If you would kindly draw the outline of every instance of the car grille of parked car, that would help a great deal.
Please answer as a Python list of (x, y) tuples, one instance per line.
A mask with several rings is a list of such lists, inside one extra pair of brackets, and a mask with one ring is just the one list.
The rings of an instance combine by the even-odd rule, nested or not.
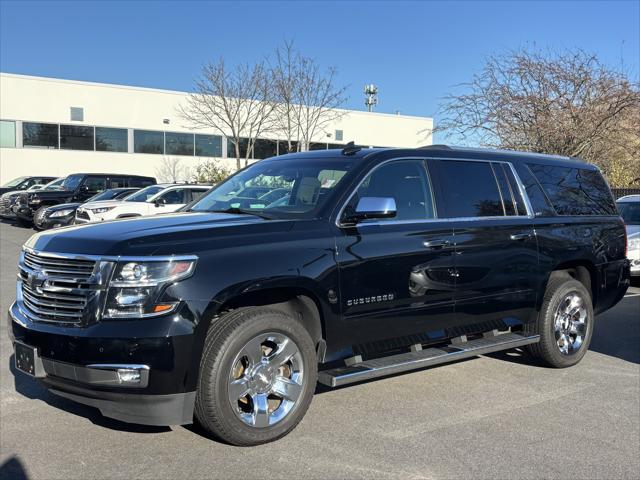
[(90, 220), (90, 218), (87, 212), (83, 210), (77, 210), (76, 213), (76, 218), (86, 220)]
[(11, 210), (10, 211), (12, 204), (12, 197), (9, 195), (2, 197), (2, 203), (0, 207), (0, 213), (4, 214), (8, 214)]
[(82, 325), (97, 319), (99, 300), (104, 289), (101, 285), (98, 262), (94, 260), (70, 258), (25, 251), (21, 257), (20, 264), (20, 280), (18, 284), (18, 299), (31, 319), (35, 321)]

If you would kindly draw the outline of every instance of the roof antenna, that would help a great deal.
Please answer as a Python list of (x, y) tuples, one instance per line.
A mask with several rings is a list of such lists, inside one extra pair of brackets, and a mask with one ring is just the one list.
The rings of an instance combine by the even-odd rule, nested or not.
[(354, 141), (349, 141), (346, 145), (342, 150), (342, 155), (352, 155), (358, 152), (363, 148), (355, 145)]

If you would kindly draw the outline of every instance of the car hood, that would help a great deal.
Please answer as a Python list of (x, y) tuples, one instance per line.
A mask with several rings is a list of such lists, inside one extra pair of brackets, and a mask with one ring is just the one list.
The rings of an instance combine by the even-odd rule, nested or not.
[[(113, 206), (117, 206), (123, 204), (123, 200), (104, 200), (100, 201), (95, 201), (82, 204), (82, 209), (90, 209), (106, 207)], [(126, 203), (132, 203), (131, 201)]]
[(35, 190), (37, 191), (26, 192), (26, 191), (21, 194), (24, 196), (45, 199), (55, 199), (66, 198), (72, 196), (75, 192), (68, 190)]
[[(117, 220), (77, 226), (66, 227), (52, 231), (41, 232), (31, 237), (25, 245), (36, 250), (57, 253), (67, 253), (93, 255), (161, 255), (188, 254), (217, 247), (215, 240), (240, 235), (255, 235), (257, 242), (263, 235), (289, 231), (295, 222), (288, 220), (265, 220), (255, 216), (218, 213), (178, 213), (147, 217)], [(225, 240), (219, 244), (233, 245), (233, 239)]]
[(65, 204), (60, 204), (53, 206), (47, 208), (48, 211), (57, 211), (67, 209), (74, 209), (78, 208), (81, 204), (82, 203), (63, 203)]

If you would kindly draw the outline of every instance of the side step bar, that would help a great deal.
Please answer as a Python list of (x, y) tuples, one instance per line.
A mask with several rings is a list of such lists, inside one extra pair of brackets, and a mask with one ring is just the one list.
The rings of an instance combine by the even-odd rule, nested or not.
[(454, 342), (444, 347), (423, 349), (381, 358), (372, 359), (346, 366), (318, 372), (318, 382), (331, 387), (335, 387), (418, 369), (480, 355), (508, 349), (538, 342), (539, 335), (524, 336), (520, 334), (508, 332), (503, 334), (489, 335), (474, 340)]

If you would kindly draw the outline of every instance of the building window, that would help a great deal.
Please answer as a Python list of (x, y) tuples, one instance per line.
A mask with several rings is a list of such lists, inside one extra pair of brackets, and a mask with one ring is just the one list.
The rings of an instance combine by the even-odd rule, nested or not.
[(87, 126), (60, 125), (60, 149), (81, 150), (94, 150), (94, 128)]
[(127, 129), (96, 127), (95, 131), (96, 145), (96, 151), (122, 152), (128, 152), (128, 134)]
[(205, 135), (195, 134), (195, 156), (214, 157), (222, 157), (222, 140), (221, 136), (213, 135)]
[(23, 122), (23, 147), (40, 147), (54, 149), (59, 147), (58, 137), (59, 127), (57, 124)]
[(343, 130), (335, 130), (335, 140), (338, 141), (343, 141)]
[(193, 156), (194, 152), (194, 135), (186, 133), (173, 133), (167, 132), (165, 135), (165, 153), (168, 155), (186, 155)]
[(279, 155), (287, 154), (288, 153), (297, 152), (298, 146), (298, 142), (296, 141), (292, 141), (291, 144), (291, 148), (289, 148), (289, 146), (288, 141), (280, 141), (278, 142), (279, 148)]
[(156, 131), (134, 130), (134, 153), (164, 154), (164, 132)]
[(328, 149), (342, 149), (346, 146), (343, 144), (342, 144), (331, 143), (327, 144)]
[(277, 155), (277, 141), (273, 140), (261, 139), (256, 139), (254, 146), (254, 159), (263, 159), (272, 157)]
[(16, 136), (15, 121), (0, 120), (0, 148), (15, 148), (16, 144)]
[[(239, 147), (240, 152), (239, 157), (242, 158), (247, 158), (247, 152), (249, 140), (248, 138), (240, 138), (240, 142)], [(235, 145), (235, 141), (231, 138), (227, 138), (227, 157), (232, 158), (236, 158)], [(248, 157), (251, 158), (251, 156)]]
[(309, 145), (309, 150), (323, 150), (327, 149), (327, 143), (317, 143), (311, 142)]
[(82, 107), (70, 107), (70, 120), (73, 121), (84, 121), (84, 111)]

